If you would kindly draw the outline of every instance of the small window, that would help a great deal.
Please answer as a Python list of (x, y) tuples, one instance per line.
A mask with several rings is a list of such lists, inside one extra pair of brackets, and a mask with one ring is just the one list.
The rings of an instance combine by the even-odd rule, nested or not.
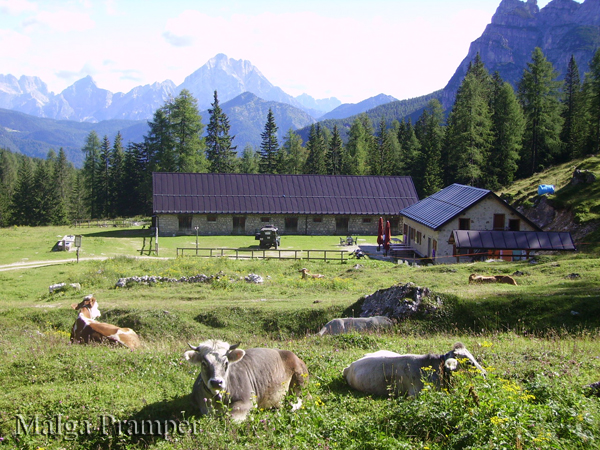
[(178, 218), (179, 226), (179, 230), (190, 230), (192, 227), (192, 215), (179, 215)]
[(421, 244), (422, 242), (422, 233), (419, 231), (417, 231), (416, 238), (416, 242), (417, 244)]
[(217, 216), (215, 215), (208, 215), (207, 218), (207, 222), (217, 222)]
[(470, 219), (466, 218), (459, 218), (459, 230), (470, 230)]
[(261, 217), (261, 222), (266, 223), (270, 222), (270, 217)]
[(322, 221), (322, 217), (320, 216), (317, 216), (313, 217), (313, 222), (317, 223), (321, 223)]
[(508, 224), (508, 229), (511, 231), (520, 231), (520, 220), (518, 219), (509, 219)]
[(368, 217), (366, 217), (362, 219), (362, 223), (371, 223), (372, 221), (372, 219)]
[(501, 231), (504, 230), (505, 224), (505, 215), (503, 214), (494, 214), (493, 219), (493, 230), (497, 231)]

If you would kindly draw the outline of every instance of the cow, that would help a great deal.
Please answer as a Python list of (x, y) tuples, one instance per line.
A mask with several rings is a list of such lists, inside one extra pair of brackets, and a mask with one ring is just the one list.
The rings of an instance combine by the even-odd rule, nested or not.
[(394, 322), (386, 316), (375, 316), (373, 317), (345, 318), (337, 318), (330, 321), (318, 332), (318, 335), (322, 336), (326, 334), (334, 335), (353, 332), (361, 332), (369, 330), (375, 330), (393, 327)]
[(516, 281), (513, 277), (506, 275), (496, 275), (494, 277), (498, 283), (503, 283), (512, 285), (517, 286), (517, 282)]
[(476, 283), (494, 283), (497, 281), (495, 276), (485, 276), (479, 275), (472, 273), (469, 277), (469, 284)]
[(133, 351), (140, 346), (140, 341), (138, 335), (131, 328), (123, 328), (113, 325), (96, 321), (101, 314), (99, 310), (97, 301), (92, 295), (88, 295), (78, 304), (72, 304), (71, 307), (79, 312), (72, 329), (70, 339), (71, 343), (78, 343), (101, 342), (106, 340), (124, 345)]
[(291, 351), (267, 348), (252, 348), (244, 350), (238, 348), (239, 344), (231, 345), (226, 342), (211, 339), (201, 343), (197, 347), (187, 344), (192, 348), (184, 353), (184, 358), (191, 363), (200, 365), (200, 372), (193, 386), (192, 393), (192, 404), (199, 409), (203, 416), (215, 411), (223, 412), (230, 409), (232, 418), (236, 423), (245, 420), (251, 408), (255, 407), (264, 408), (279, 407), (288, 391), (293, 391), (299, 401), (294, 404), (292, 410), (300, 408), (302, 401), (300, 397), (301, 389), (307, 385), (309, 376), (306, 364)]
[(306, 279), (309, 278), (311, 279), (324, 278), (324, 275), (320, 274), (313, 274), (309, 273), (307, 268), (303, 268), (298, 271), (302, 273), (302, 279)]
[(451, 351), (443, 355), (433, 354), (422, 355), (410, 354), (400, 354), (385, 350), (367, 354), (343, 370), (343, 376), (351, 387), (359, 391), (378, 396), (386, 396), (391, 394), (397, 396), (405, 395), (415, 397), (423, 388), (425, 379), (437, 388), (446, 387), (448, 384), (450, 373), (458, 368), (458, 358), (466, 358), (470, 360), (485, 378), (486, 372), (474, 358), (462, 343), (456, 343)]

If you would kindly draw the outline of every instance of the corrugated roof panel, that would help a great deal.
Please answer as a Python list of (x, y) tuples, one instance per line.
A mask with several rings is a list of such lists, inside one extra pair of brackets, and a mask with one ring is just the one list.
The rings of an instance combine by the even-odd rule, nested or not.
[(510, 231), (511, 232), (499, 231), (461, 230), (453, 230), (453, 236), (456, 248), (470, 248), (486, 250), (543, 250), (547, 251), (558, 250), (576, 250), (570, 233), (564, 232)]

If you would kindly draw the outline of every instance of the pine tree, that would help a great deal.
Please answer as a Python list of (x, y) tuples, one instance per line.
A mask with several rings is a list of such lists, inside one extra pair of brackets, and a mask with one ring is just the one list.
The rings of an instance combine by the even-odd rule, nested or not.
[(34, 169), (32, 160), (29, 158), (23, 158), (21, 167), (18, 172), (16, 187), (10, 203), (10, 222), (12, 225), (27, 226), (31, 226), (35, 225), (35, 198), (36, 194), (34, 190)]
[(123, 217), (126, 213), (126, 205), (130, 200), (122, 194), (127, 191), (123, 189), (124, 185), (125, 170), (124, 163), (125, 156), (122, 144), (122, 136), (119, 131), (114, 140), (110, 156), (109, 185), (109, 202), (110, 206), (109, 217)]
[(79, 220), (91, 217), (87, 207), (84, 182), (84, 176), (82, 171), (77, 171), (74, 176), (71, 189), (69, 196), (68, 211), (70, 217), (75, 220)]
[(400, 153), (399, 158), (400, 162), (397, 175), (410, 176), (415, 169), (420, 153), (420, 143), (415, 134), (414, 128), (410, 120), (406, 121), (403, 119), (398, 129), (398, 139), (400, 147)]
[(261, 134), (260, 159), (259, 169), (261, 174), (274, 174), (278, 173), (279, 157), (279, 145), (277, 137), (278, 128), (275, 122), (274, 115), (270, 107), (267, 116), (267, 121), (265, 125), (264, 130)]
[(582, 154), (585, 139), (584, 135), (585, 131), (584, 125), (585, 121), (584, 117), (585, 113), (584, 108), (582, 86), (580, 80), (579, 70), (574, 56), (572, 54), (564, 81), (563, 94), (563, 110), (561, 115), (564, 121), (560, 136), (563, 146), (563, 151), (558, 160), (560, 162), (568, 161)]
[(53, 193), (54, 198), (53, 201), (55, 205), (51, 220), (52, 224), (57, 225), (63, 225), (68, 224), (69, 220), (68, 207), (68, 199), (71, 189), (71, 181), (73, 169), (72, 165), (68, 162), (64, 149), (60, 147), (58, 156), (52, 160), (50, 160), (51, 166)]
[(588, 134), (586, 149), (578, 154), (587, 153), (597, 153), (600, 149), (600, 48), (596, 52), (589, 65), (590, 71), (586, 75), (584, 83), (585, 100), (587, 104), (587, 108)]
[(98, 216), (102, 218), (109, 217), (110, 205), (110, 199), (111, 195), (110, 190), (110, 167), (111, 145), (110, 141), (105, 134), (100, 147), (98, 169), (96, 177), (97, 186), (96, 191), (96, 198), (98, 206)]
[(443, 169), (441, 165), (441, 155), (444, 136), (443, 120), (444, 118), (442, 104), (436, 99), (430, 101), (419, 118), (415, 126), (415, 132), (421, 146), (421, 152), (413, 175), (416, 187), (419, 192), (421, 197), (428, 196), (440, 190), (443, 186)]
[(171, 129), (170, 118), (170, 109), (168, 104), (156, 110), (153, 116), (153, 120), (148, 122), (149, 132), (144, 138), (144, 143), (148, 151), (150, 158), (150, 171), (163, 172), (176, 172), (178, 169), (178, 159), (175, 153), (175, 144)]
[(480, 80), (486, 78), (480, 73), (478, 77), (473, 69), (467, 73), (457, 92), (456, 99), (448, 118), (444, 142), (447, 159), (446, 175), (444, 178), (447, 184), (455, 182), (484, 188), (484, 166), (489, 157), (493, 139), (491, 113), (488, 101), (490, 86)]
[(327, 174), (327, 162), (325, 141), (319, 124), (313, 124), (311, 127), (306, 147), (308, 154), (304, 171), (308, 174), (318, 174), (322, 175)]
[(387, 130), (386, 119), (382, 116), (380, 121), (377, 135), (374, 138), (374, 144), (371, 148), (371, 154), (369, 160), (369, 171), (370, 175), (390, 175), (393, 169), (392, 164), (392, 147)]
[(125, 205), (125, 211), (124, 215), (128, 216), (145, 215), (150, 215), (152, 212), (152, 158), (151, 151), (146, 143), (129, 143), (125, 151), (124, 164), (123, 191), (128, 193), (128, 200)]
[(372, 129), (371, 122), (367, 115), (363, 113), (359, 117), (355, 118), (350, 128), (348, 142), (345, 149), (342, 160), (342, 174), (351, 175), (365, 175), (369, 173), (369, 163), (368, 165), (369, 156), (374, 141), (372, 133)]
[(82, 150), (85, 154), (85, 158), (82, 172), (84, 177), (83, 184), (85, 193), (86, 209), (90, 214), (90, 218), (97, 218), (101, 213), (98, 202), (98, 184), (97, 177), (100, 166), (100, 151), (101, 143), (95, 131), (91, 131), (87, 136), (85, 145)]
[(530, 176), (553, 163), (560, 150), (560, 133), (563, 121), (560, 115), (561, 107), (559, 100), (560, 83), (556, 81), (557, 75), (552, 65), (545, 57), (538, 46), (532, 53), (532, 62), (528, 63), (519, 85), (519, 98), (523, 107), (526, 123), (520, 170), (522, 175)]
[(174, 142), (174, 151), (176, 156), (177, 164), (176, 168), (178, 172), (190, 172), (197, 173), (206, 172), (207, 168), (207, 164), (205, 156), (205, 141), (202, 137), (204, 126), (201, 121), (201, 117), (198, 110), (197, 101), (187, 89), (183, 89), (170, 106), (170, 115), (169, 119), (172, 130), (172, 135)]
[(307, 157), (307, 152), (303, 145), (302, 139), (291, 127), (284, 137), (284, 141), (282, 147), (282, 152), (285, 156), (284, 161), (284, 169), (283, 173), (290, 174), (300, 174), (304, 173), (304, 169)]
[(214, 90), (214, 102), (211, 104), (212, 108), (208, 110), (210, 117), (209, 123), (207, 127), (206, 146), (206, 153), (209, 166), (209, 172), (214, 173), (233, 173), (236, 160), (236, 147), (231, 145), (234, 138), (229, 135), (230, 127), (229, 120), (227, 116), (220, 107), (216, 90)]
[(335, 123), (333, 130), (333, 134), (331, 139), (329, 143), (327, 155), (327, 173), (333, 175), (338, 175), (342, 173), (343, 144), (339, 131)]
[(487, 187), (494, 190), (502, 186), (508, 186), (514, 181), (518, 168), (518, 163), (522, 146), (525, 121), (521, 106), (511, 85), (506, 82), (501, 82), (495, 91), (492, 103), (493, 116), (492, 116), (494, 140), (487, 166), (486, 173), (488, 178)]

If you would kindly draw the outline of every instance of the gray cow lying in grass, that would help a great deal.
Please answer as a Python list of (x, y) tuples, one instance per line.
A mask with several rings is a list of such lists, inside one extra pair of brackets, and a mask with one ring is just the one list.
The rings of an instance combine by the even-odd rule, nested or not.
[(327, 334), (334, 335), (353, 332), (361, 332), (371, 330), (383, 329), (392, 327), (394, 323), (392, 320), (384, 316), (375, 316), (373, 317), (345, 318), (340, 318), (334, 319), (327, 323), (318, 333), (320, 336)]
[(475, 359), (462, 343), (456, 343), (451, 351), (443, 355), (433, 354), (422, 355), (410, 354), (400, 354), (385, 350), (367, 354), (343, 370), (343, 375), (351, 387), (359, 391), (380, 396), (386, 396), (391, 393), (397, 396), (402, 395), (415, 396), (422, 390), (424, 377), (438, 388), (446, 386), (451, 372), (458, 369), (458, 358), (468, 358), (485, 377), (486, 372)]
[(267, 408), (278, 407), (290, 389), (298, 396), (298, 402), (293, 405), (293, 409), (298, 409), (302, 402), (300, 398), (301, 390), (308, 382), (308, 371), (305, 363), (291, 351), (266, 348), (237, 349), (238, 345), (230, 345), (226, 342), (215, 340), (208, 340), (195, 347), (189, 344), (192, 349), (184, 353), (185, 359), (194, 364), (200, 365), (201, 370), (194, 384), (192, 392), (192, 403), (200, 409), (200, 413), (205, 415), (214, 410), (223, 410), (229, 407), (234, 421), (243, 421), (252, 407)]

